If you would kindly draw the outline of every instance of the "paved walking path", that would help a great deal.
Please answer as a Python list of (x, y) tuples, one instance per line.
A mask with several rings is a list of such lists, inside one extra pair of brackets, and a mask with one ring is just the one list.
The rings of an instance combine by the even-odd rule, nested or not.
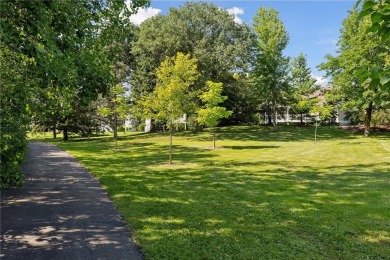
[(1, 259), (38, 259), (42, 260), (67, 259), (108, 259), (112, 260), (121, 259), (143, 259), (140, 251), (130, 239), (131, 234), (124, 226), (122, 220), (107, 195), (98, 182), (75, 158), (53, 145), (40, 142), (32, 142), (29, 146), (28, 161), (22, 166), (26, 176), (25, 188), (14, 188), (1, 192)]

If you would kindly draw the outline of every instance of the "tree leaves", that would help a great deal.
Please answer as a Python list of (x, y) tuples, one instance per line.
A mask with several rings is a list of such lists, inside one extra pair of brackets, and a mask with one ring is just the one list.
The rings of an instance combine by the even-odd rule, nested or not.
[[(339, 55), (336, 57), (329, 57), (326, 63), (321, 65), (321, 68), (326, 69), (329, 75), (333, 76), (333, 80), (336, 89), (341, 95), (343, 106), (348, 108), (350, 112), (357, 113), (365, 111), (365, 127), (369, 130), (371, 114), (377, 110), (382, 108), (390, 101), (388, 91), (390, 83), (387, 79), (389, 75), (386, 65), (389, 55), (389, 45), (384, 43), (377, 31), (383, 24), (382, 16), (374, 14), (379, 6), (377, 1), (366, 1), (363, 7), (363, 11), (359, 14), (357, 10), (353, 10), (348, 17), (344, 20), (339, 43)], [(372, 16), (362, 15), (365, 10), (372, 10)]]
[(179, 52), (175, 57), (167, 57), (158, 68), (156, 74), (158, 78), (158, 82), (154, 91), (145, 98), (142, 103), (145, 109), (144, 116), (146, 117), (150, 116), (155, 119), (160, 120), (167, 120), (170, 126), (173, 121), (194, 109), (193, 106), (194, 105), (193, 98), (194, 93), (190, 93), (190, 86), (195, 83), (199, 76), (197, 69), (197, 61), (195, 58), (191, 58), (189, 54), (186, 55)]
[(197, 121), (201, 124), (211, 127), (215, 127), (218, 123), (220, 119), (229, 117), (232, 113), (232, 111), (228, 111), (223, 107), (219, 107), (218, 104), (222, 103), (227, 97), (222, 95), (223, 88), (223, 84), (219, 82), (220, 83), (215, 83), (211, 81), (206, 81), (206, 91), (202, 93), (199, 97), (204, 103), (204, 107), (197, 110)]
[(282, 104), (285, 99), (289, 86), (288, 81), (288, 68), (289, 58), (283, 56), (283, 49), (288, 45), (289, 38), (282, 21), (278, 17), (278, 13), (276, 10), (269, 8), (260, 8), (254, 18), (254, 31), (257, 38), (257, 45), (255, 49), (255, 53), (256, 59), (252, 73), (252, 77), (258, 92), (259, 99), (262, 99), (263, 103), (267, 104), (272, 103), (273, 124), (276, 125), (276, 106)]

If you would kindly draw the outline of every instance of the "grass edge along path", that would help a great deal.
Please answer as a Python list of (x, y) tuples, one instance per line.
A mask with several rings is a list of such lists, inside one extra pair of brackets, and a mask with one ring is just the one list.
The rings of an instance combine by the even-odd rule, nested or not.
[(275, 131), (267, 127), (227, 127), (218, 129), (218, 149), (210, 149), (212, 140), (209, 132), (205, 131), (201, 133), (182, 132), (174, 134), (174, 167), (167, 167), (168, 136), (163, 134), (131, 134), (121, 137), (118, 142), (119, 150), (114, 150), (111, 137), (81, 139), (65, 143), (55, 143), (80, 160), (88, 170), (97, 176), (134, 233), (135, 239), (143, 249), (147, 259), (299, 259), (303, 258), (330, 259), (386, 259), (390, 254), (390, 152), (384, 148), (389, 147), (390, 137), (387, 133), (368, 138), (332, 127), (319, 128), (318, 145), (313, 144), (313, 128), (280, 127)]

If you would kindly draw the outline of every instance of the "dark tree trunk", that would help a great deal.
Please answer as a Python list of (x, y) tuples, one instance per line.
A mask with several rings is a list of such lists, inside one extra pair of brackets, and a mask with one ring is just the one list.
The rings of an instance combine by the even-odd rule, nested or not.
[(303, 125), (303, 113), (300, 113), (300, 124)]
[(366, 109), (364, 124), (365, 124), (364, 129), (364, 136), (369, 137), (371, 133), (371, 124), (372, 114), (373, 106), (373, 102), (370, 102), (368, 107)]
[(69, 139), (68, 133), (68, 129), (67, 125), (65, 125), (63, 131), (63, 141), (68, 141)]
[(114, 115), (113, 130), (114, 138), (116, 139), (118, 138), (117, 127), (117, 114)]
[(271, 108), (269, 105), (267, 109), (268, 124), (269, 125), (271, 126), (272, 124), (272, 115)]
[(54, 123), (53, 128), (53, 138), (56, 139), (57, 138), (57, 134), (56, 131), (57, 131), (56, 127), (56, 123)]
[(272, 123), (273, 127), (276, 127), (276, 103), (274, 100), (272, 103)]

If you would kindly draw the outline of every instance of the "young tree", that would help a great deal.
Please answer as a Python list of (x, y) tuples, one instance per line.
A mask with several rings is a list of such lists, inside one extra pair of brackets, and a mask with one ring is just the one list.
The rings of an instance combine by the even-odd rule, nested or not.
[(359, 111), (364, 111), (364, 135), (369, 136), (370, 132), (372, 113), (378, 109), (385, 108), (390, 100), (389, 93), (386, 89), (381, 88), (377, 81), (369, 79), (362, 79), (355, 75), (362, 69), (381, 64), (385, 64), (389, 59), (390, 47), (380, 41), (379, 35), (371, 32), (366, 32), (372, 23), (368, 16), (359, 21), (357, 10), (353, 10), (348, 17), (344, 20), (339, 42), (338, 56), (334, 57), (329, 55), (327, 57), (327, 62), (323, 63), (319, 67), (327, 72), (327, 75), (332, 77), (333, 82), (337, 90), (342, 98), (343, 106), (347, 108), (354, 108)]
[(206, 87), (207, 91), (206, 91), (199, 96), (201, 100), (205, 103), (203, 108), (198, 109), (197, 114), (197, 120), (199, 123), (213, 128), (213, 148), (217, 147), (216, 146), (216, 140), (215, 127), (218, 123), (220, 119), (229, 117), (232, 113), (232, 111), (227, 111), (225, 107), (217, 106), (221, 103), (228, 97), (222, 96), (223, 84), (221, 83), (215, 83), (211, 81), (206, 81)]
[(323, 103), (319, 100), (317, 98), (317, 104), (312, 107), (310, 111), (310, 113), (314, 114), (316, 115), (315, 122), (315, 143), (317, 143), (317, 132), (319, 121), (330, 120), (333, 116), (332, 112), (334, 109), (334, 107), (325, 103)]
[(107, 97), (102, 98), (101, 102), (99, 102), (101, 106), (98, 109), (99, 114), (104, 118), (105, 118), (110, 125), (113, 130), (113, 133), (115, 141), (115, 147), (117, 147), (117, 143), (118, 133), (117, 131), (118, 127), (118, 120), (124, 119), (128, 115), (130, 110), (128, 97), (127, 97), (125, 92), (126, 90), (124, 86), (118, 84), (111, 88), (109, 93)]
[(255, 62), (253, 72), (253, 76), (259, 96), (266, 104), (271, 107), (272, 119), (273, 126), (276, 126), (276, 112), (278, 104), (283, 104), (287, 94), (289, 86), (288, 81), (288, 65), (289, 59), (282, 54), (287, 45), (289, 40), (288, 34), (282, 22), (278, 17), (278, 12), (271, 8), (266, 8), (260, 7), (254, 18), (253, 23), (254, 32), (257, 37), (257, 43), (255, 49)]
[(310, 98), (310, 95), (320, 88), (315, 84), (316, 80), (311, 75), (311, 70), (307, 66), (307, 57), (301, 53), (296, 58), (292, 60), (290, 65), (292, 94), (291, 98), (292, 106), (292, 110), (296, 113), (300, 114), (301, 125), (303, 122), (303, 115), (309, 112), (314, 105), (316, 101)]
[(167, 121), (167, 125), (169, 129), (170, 133), (169, 164), (172, 164), (172, 141), (174, 121), (186, 113), (193, 111), (195, 104), (193, 100), (195, 93), (190, 91), (190, 87), (195, 83), (199, 76), (197, 69), (197, 61), (195, 58), (191, 58), (189, 54), (186, 55), (179, 52), (175, 57), (167, 57), (158, 68), (156, 73), (158, 80), (155, 90), (143, 100), (144, 111), (146, 117), (151, 117), (157, 120), (162, 120)]

